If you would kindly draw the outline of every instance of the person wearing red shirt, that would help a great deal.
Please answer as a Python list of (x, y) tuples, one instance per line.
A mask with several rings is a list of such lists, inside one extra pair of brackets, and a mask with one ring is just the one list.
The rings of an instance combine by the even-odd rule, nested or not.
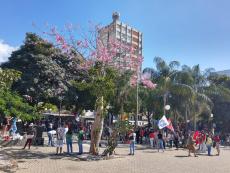
[(153, 131), (151, 131), (149, 135), (150, 140), (150, 144), (151, 148), (154, 148), (154, 139), (155, 135)]
[(220, 143), (221, 141), (219, 135), (215, 135), (217, 136), (214, 136), (213, 141), (214, 139), (216, 149), (218, 154), (217, 154), (219, 157), (220, 153)]
[(141, 129), (140, 132), (140, 144), (144, 143), (143, 142), (144, 133), (145, 133), (144, 129)]

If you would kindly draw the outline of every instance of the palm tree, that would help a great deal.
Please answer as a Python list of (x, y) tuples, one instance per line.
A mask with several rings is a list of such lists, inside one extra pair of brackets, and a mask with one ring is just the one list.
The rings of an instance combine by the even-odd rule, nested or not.
[(213, 69), (208, 69), (203, 72), (200, 69), (199, 65), (197, 65), (191, 68), (187, 66), (182, 66), (182, 70), (178, 73), (177, 72), (176, 80), (179, 84), (185, 86), (183, 87), (188, 89), (187, 90), (184, 100), (182, 101), (186, 111), (185, 114), (186, 118), (186, 122), (189, 115), (187, 115), (192, 113), (194, 114), (193, 118), (194, 122), (194, 130), (196, 130), (196, 126), (197, 118), (202, 112), (207, 111), (210, 113), (213, 104), (211, 100), (207, 95), (206, 93), (206, 89), (209, 84), (207, 78), (212, 70)]
[(168, 98), (171, 89), (174, 84), (174, 80), (175, 76), (178, 71), (178, 66), (179, 68), (180, 64), (178, 61), (172, 61), (167, 64), (163, 59), (159, 57), (155, 57), (154, 60), (154, 62), (156, 66), (156, 69), (157, 70), (148, 68), (144, 70), (144, 72), (148, 72), (152, 74), (153, 80), (157, 82), (158, 86), (160, 89), (159, 93), (160, 92), (162, 96), (163, 100), (163, 110), (164, 114), (166, 113), (165, 108)]

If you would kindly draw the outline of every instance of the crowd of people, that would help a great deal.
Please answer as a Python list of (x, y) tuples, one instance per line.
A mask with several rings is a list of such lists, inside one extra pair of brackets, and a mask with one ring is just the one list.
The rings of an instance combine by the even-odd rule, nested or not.
[[(132, 130), (125, 135), (121, 136), (116, 140), (120, 140), (125, 143), (129, 143), (130, 149), (130, 156), (135, 154), (135, 144), (148, 145), (153, 149), (164, 152), (166, 148), (171, 148), (175, 147), (176, 151), (180, 148), (188, 148), (188, 156), (191, 156), (192, 152), (196, 158), (198, 153), (206, 153), (207, 151), (208, 156), (212, 156), (212, 148), (216, 148), (217, 155), (220, 155), (220, 145), (230, 143), (230, 135), (226, 134), (224, 137), (218, 134), (214, 134), (209, 130), (194, 131), (178, 130), (178, 128), (174, 131), (167, 129), (162, 130), (144, 127), (139, 127)], [(36, 126), (44, 126), (44, 130), (47, 134), (48, 140), (48, 146), (56, 147), (56, 154), (60, 154), (63, 153), (63, 147), (66, 143), (66, 148), (67, 154), (73, 154), (73, 140), (76, 139), (78, 146), (78, 155), (83, 154), (83, 140), (90, 140), (90, 126), (86, 126), (79, 124), (77, 125), (68, 120), (66, 124), (65, 122), (58, 121), (54, 123), (51, 121), (46, 122), (37, 122), (36, 124), (30, 123), (24, 124), (24, 128), (23, 131), (25, 132), (26, 140), (25, 144), (23, 149), (30, 148), (32, 144), (34, 139), (37, 135)], [(15, 134), (18, 130), (16, 125), (17, 119), (14, 117), (10, 118), (7, 118), (2, 125), (2, 131), (1, 136), (5, 136), (7, 131), (8, 131), (11, 136)], [(111, 128), (105, 128), (103, 134), (103, 139), (108, 139), (108, 136), (111, 135)]]
[[(63, 149), (63, 145), (66, 143), (67, 149), (67, 154), (72, 154), (73, 152), (73, 143), (74, 133), (75, 135), (73, 128), (71, 124), (62, 122), (56, 130), (53, 127), (52, 123), (50, 123), (47, 129), (48, 142), (48, 146), (56, 146), (56, 154), (62, 154)], [(78, 154), (80, 155), (83, 154), (83, 141), (85, 138), (86, 134), (84, 130), (86, 129), (84, 127), (80, 127), (76, 135), (77, 137), (78, 146), (79, 150)]]
[(205, 131), (204, 130), (200, 131), (188, 131), (187, 134), (182, 132), (176, 131), (158, 130), (138, 128), (136, 131), (132, 130), (129, 133), (130, 153), (128, 154), (133, 155), (134, 155), (135, 151), (135, 143), (140, 144), (144, 144), (142, 143), (148, 144), (151, 148), (155, 149), (159, 152), (160, 151), (164, 152), (166, 148), (166, 147), (171, 148), (175, 146), (175, 149), (178, 150), (180, 146), (182, 148), (188, 149), (188, 156), (192, 156), (191, 155), (192, 152), (196, 158), (198, 153), (206, 153), (207, 151), (208, 156), (211, 156), (212, 148), (216, 148), (217, 153), (216, 155), (220, 156), (220, 150), (221, 140), (220, 135), (216, 134), (215, 135), (211, 132)]

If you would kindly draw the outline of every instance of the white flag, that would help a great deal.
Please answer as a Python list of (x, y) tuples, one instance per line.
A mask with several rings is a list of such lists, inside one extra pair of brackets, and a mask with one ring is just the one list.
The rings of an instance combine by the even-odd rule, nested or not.
[(163, 128), (168, 126), (169, 124), (169, 123), (166, 117), (165, 116), (164, 114), (163, 117), (159, 120), (158, 125), (159, 129), (163, 129)]

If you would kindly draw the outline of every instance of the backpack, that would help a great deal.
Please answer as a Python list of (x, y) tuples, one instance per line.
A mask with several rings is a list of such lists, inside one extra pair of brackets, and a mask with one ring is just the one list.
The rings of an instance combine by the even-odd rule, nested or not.
[(129, 140), (134, 140), (133, 134), (132, 136), (129, 136)]
[(82, 141), (84, 140), (84, 137), (83, 133), (80, 133), (79, 136), (79, 140), (83, 140)]

